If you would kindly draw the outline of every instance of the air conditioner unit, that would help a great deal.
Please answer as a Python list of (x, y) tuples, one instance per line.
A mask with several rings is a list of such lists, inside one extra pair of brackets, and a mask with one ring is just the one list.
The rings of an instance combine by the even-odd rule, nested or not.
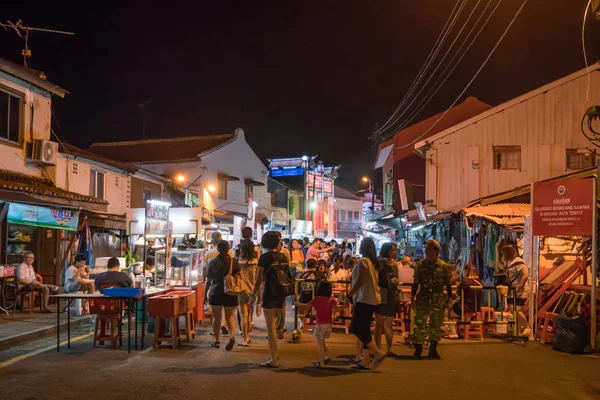
[(51, 140), (34, 139), (32, 146), (31, 157), (31, 162), (42, 165), (51, 166), (56, 165), (58, 153), (58, 143), (50, 141)]

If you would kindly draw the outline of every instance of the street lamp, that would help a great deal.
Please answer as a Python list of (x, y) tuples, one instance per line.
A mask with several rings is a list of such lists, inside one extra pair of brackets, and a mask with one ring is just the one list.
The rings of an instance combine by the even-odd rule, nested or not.
[(362, 179), (363, 182), (368, 183), (369, 187), (369, 192), (371, 195), (372, 200), (371, 205), (371, 211), (374, 212), (374, 200), (373, 185), (372, 181), (369, 177), (365, 176)]
[(176, 181), (180, 183), (186, 182), (185, 181), (185, 176), (182, 174), (178, 174), (176, 177)]

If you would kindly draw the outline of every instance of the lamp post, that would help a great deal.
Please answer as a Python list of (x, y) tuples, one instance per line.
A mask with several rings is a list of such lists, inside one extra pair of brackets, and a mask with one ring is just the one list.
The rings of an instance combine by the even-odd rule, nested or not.
[(372, 179), (366, 176), (362, 178), (363, 182), (368, 183), (369, 187), (369, 192), (371, 195), (371, 200), (372, 198), (371, 205), (371, 212), (374, 212), (374, 197)]

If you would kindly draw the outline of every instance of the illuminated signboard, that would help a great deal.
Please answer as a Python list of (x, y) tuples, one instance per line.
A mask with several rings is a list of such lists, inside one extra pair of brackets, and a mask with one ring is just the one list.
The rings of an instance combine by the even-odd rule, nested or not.
[(307, 182), (308, 192), (312, 192), (314, 187), (314, 191), (320, 192), (323, 187), (323, 194), (326, 196), (333, 196), (333, 179), (326, 177), (322, 177), (314, 172), (308, 172)]
[(302, 176), (304, 173), (304, 169), (300, 168), (289, 168), (287, 169), (275, 169), (270, 171), (270, 176), (273, 177), (277, 177), (296, 176)]

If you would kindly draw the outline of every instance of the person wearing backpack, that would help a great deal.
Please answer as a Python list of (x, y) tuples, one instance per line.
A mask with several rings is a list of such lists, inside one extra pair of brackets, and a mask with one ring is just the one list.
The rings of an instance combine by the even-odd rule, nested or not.
[(285, 305), (286, 298), (293, 289), (294, 281), (291, 276), (285, 282), (281, 282), (280, 274), (285, 274), (285, 266), (289, 274), (289, 266), (287, 258), (279, 250), (280, 242), (280, 237), (276, 232), (268, 231), (263, 236), (261, 240), (261, 245), (267, 251), (260, 256), (258, 263), (258, 271), (254, 288), (251, 297), (251, 304), (255, 301), (259, 292), (262, 288), (262, 306), (267, 330), (270, 358), (261, 364), (262, 367), (269, 368), (278, 368), (277, 343), (277, 329), (276, 316)]

